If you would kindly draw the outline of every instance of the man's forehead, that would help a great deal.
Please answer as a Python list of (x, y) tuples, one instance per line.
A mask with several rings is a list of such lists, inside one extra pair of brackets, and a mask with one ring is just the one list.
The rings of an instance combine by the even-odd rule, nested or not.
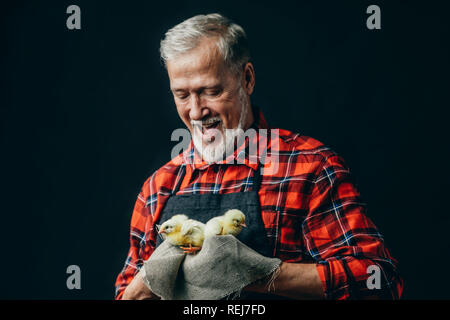
[(176, 89), (180, 86), (185, 86), (187, 82), (195, 84), (205, 83), (204, 86), (211, 86), (217, 84), (227, 71), (222, 57), (219, 52), (215, 43), (211, 41), (202, 41), (197, 47), (171, 60), (167, 60), (167, 69), (169, 76), (172, 90)]
[(218, 76), (213, 76), (210, 74), (205, 74), (191, 73), (193, 74), (182, 76), (176, 77), (170, 77), (170, 87), (172, 91), (191, 89), (200, 88), (209, 88), (221, 86), (223, 83), (222, 79)]

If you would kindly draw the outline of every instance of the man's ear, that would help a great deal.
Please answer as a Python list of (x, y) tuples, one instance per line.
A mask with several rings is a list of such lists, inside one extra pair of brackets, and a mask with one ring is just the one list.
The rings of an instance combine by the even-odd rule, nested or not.
[(255, 83), (255, 74), (253, 65), (251, 62), (247, 62), (244, 67), (242, 76), (243, 86), (245, 90), (248, 95), (251, 95), (254, 89)]

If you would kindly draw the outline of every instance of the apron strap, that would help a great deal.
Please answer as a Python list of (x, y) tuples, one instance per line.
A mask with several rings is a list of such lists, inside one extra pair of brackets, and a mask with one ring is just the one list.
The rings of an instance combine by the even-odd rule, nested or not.
[(258, 166), (254, 174), (253, 185), (253, 191), (254, 191), (258, 192), (260, 188), (262, 180), (262, 175), (261, 173), (264, 168), (265, 161), (267, 156), (267, 151), (268, 153), (270, 138), (269, 140), (266, 136), (266, 147), (265, 151), (262, 155), (258, 162)]
[(261, 184), (262, 178), (261, 171), (263, 167), (262, 164), (261, 160), (258, 164), (258, 166), (254, 173), (253, 184), (253, 191), (259, 191)]

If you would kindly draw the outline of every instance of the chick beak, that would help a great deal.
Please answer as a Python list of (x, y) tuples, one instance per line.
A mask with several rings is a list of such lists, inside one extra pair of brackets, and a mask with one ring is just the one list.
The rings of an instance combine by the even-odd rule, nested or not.
[(160, 230), (159, 229), (158, 234), (164, 234), (165, 232), (165, 230)]
[(240, 225), (243, 227), (247, 227), (248, 226), (244, 223), (246, 222), (242, 222)]

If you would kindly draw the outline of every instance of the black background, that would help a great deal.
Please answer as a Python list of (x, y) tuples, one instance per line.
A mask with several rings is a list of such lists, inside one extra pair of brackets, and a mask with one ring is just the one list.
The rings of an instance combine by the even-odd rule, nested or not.
[[(159, 60), (159, 42), (166, 30), (185, 19), (200, 13), (220, 12), (242, 25), (249, 37), (256, 73), (256, 90), (251, 100), (261, 107), (270, 125), (312, 136), (330, 146), (345, 159), (355, 175), (360, 190), (368, 206), (368, 214), (383, 233), (392, 255), (399, 260), (405, 283), (404, 299), (449, 299), (449, 192), (448, 143), (446, 111), (449, 105), (449, 11), (444, 1), (265, 1), (161, 1), (13, 1), (1, 3), (0, 144), (0, 201), (0, 299), (113, 299), (115, 278), (122, 268), (128, 249), (129, 225), (134, 202), (142, 184), (151, 173), (170, 160), (171, 149), (177, 143), (169, 141), (172, 130), (182, 127), (169, 91), (167, 75)], [(81, 266), (82, 290), (68, 290), (66, 286), (66, 267), (73, 264)], [(381, 7), (382, 30), (368, 30), (366, 9), (372, 3)], [(81, 30), (68, 30), (66, 9), (71, 3), (81, 7)]]

